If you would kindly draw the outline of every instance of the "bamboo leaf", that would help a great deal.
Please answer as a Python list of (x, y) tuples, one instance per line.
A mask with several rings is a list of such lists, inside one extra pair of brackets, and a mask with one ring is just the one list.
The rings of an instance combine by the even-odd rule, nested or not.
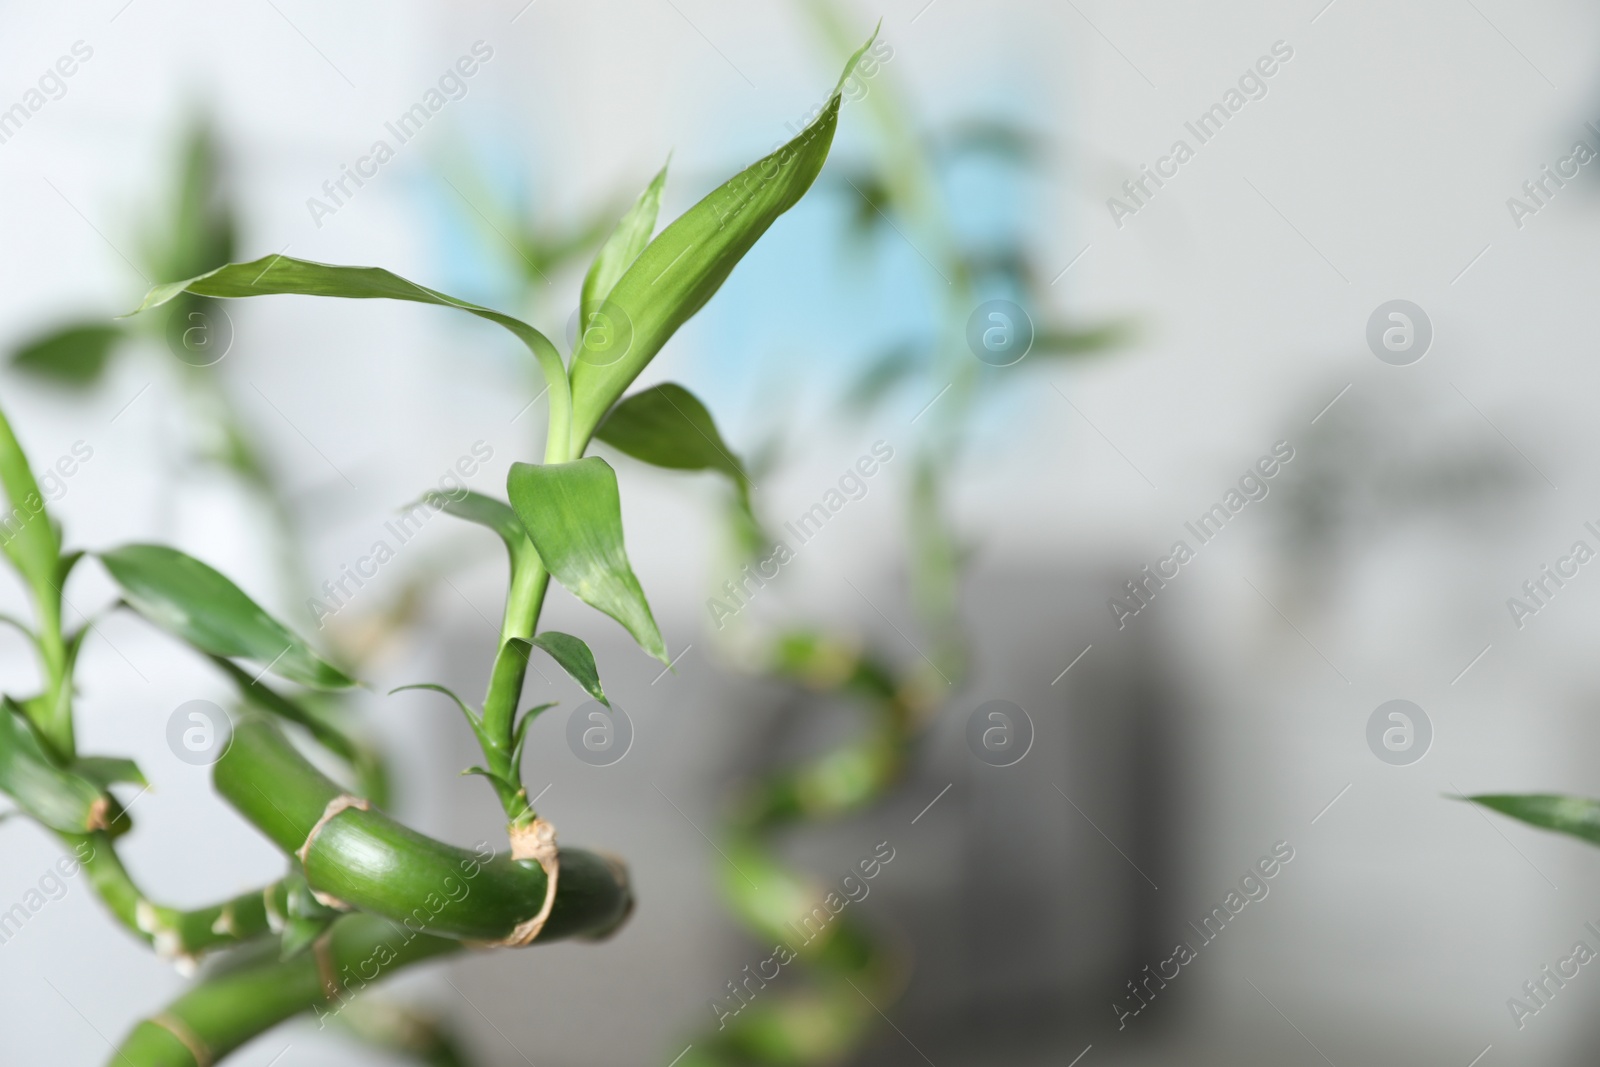
[(100, 379), (117, 344), (123, 337), (123, 330), (113, 324), (90, 320), (65, 326), (33, 339), (13, 353), (11, 363), (18, 370), (60, 385), (75, 387), (88, 387)]
[(443, 493), (429, 494), (426, 499), (438, 505), (445, 513), (490, 529), (500, 536), (506, 547), (513, 576), (523, 566), (538, 557), (516, 513), (508, 504), (483, 494), (468, 491), (458, 498)]
[(603, 691), (594, 657), (586, 643), (579, 638), (557, 631), (545, 631), (532, 638), (532, 644), (544, 650), (575, 680), (594, 698), (609, 708), (609, 702)]
[(614, 470), (600, 457), (590, 457), (567, 463), (539, 465), (514, 463), (508, 475), (508, 498), (550, 574), (577, 597), (621, 623), (647, 653), (667, 663), (666, 647), (625, 552), (619, 494)]
[(490, 529), (500, 536), (510, 551), (526, 542), (526, 534), (514, 510), (507, 504), (492, 497), (467, 490), (459, 499), (444, 493), (430, 493), (422, 499), (436, 505), (448, 514)]
[(421, 690), (437, 692), (449, 697), (459, 708), (476, 734), (482, 738), (482, 722), (480, 713), (449, 688), (437, 683), (413, 683), (396, 687), (389, 691), (389, 696), (402, 691)]
[(95, 783), (56, 764), (16, 703), (6, 696), (0, 704), (0, 790), (9, 795), (19, 808), (47, 827), (60, 832), (81, 834), (110, 827), (113, 818), (109, 800)]
[(517, 794), (522, 791), (521, 786), (480, 766), (472, 766), (462, 771), (461, 776), (480, 776), (486, 779), (507, 811), (513, 811), (526, 806), (525, 800), (520, 806), (517, 802)]
[(54, 580), (58, 572), (60, 553), (59, 533), (50, 520), (43, 498), (26, 456), (16, 438), (4, 413), (0, 411), (0, 485), (4, 488), (7, 506), (0, 518), (0, 547), (34, 592), (36, 601), (59, 606), (59, 590)]
[(596, 313), (624, 333), (608, 330), (601, 346), (591, 346), (588, 330), (574, 354), (570, 373), (574, 400), (573, 441), (581, 446), (609, 409), (679, 327), (703, 307), (761, 235), (809, 189), (826, 160), (837, 124), (843, 86), (871, 40), (849, 59), (839, 83), (816, 119), (791, 141), (729, 180), (673, 222), (643, 250), (614, 286)]
[(1541, 828), (1578, 837), (1592, 844), (1600, 845), (1600, 800), (1552, 794), (1507, 795), (1479, 795), (1462, 798)]
[(580, 325), (588, 324), (624, 273), (649, 243), (658, 216), (667, 170), (665, 164), (635, 203), (620, 220), (590, 266), (583, 283), (580, 304)]
[(316, 689), (346, 688), (357, 684), (269, 614), (225, 576), (199, 560), (170, 547), (147, 544), (131, 544), (98, 554), (110, 574), (122, 589), (129, 604), (151, 622), (209, 655), (251, 660), (282, 677)]
[(276, 254), (245, 263), (232, 263), (190, 279), (154, 286), (134, 314), (166, 304), (185, 292), (203, 296), (236, 298), (286, 294), (363, 299), (390, 299), (457, 308), (501, 326), (519, 338), (539, 360), (548, 380), (561, 364), (559, 353), (542, 333), (518, 319), (432, 290), (380, 268), (331, 265)]
[(673, 383), (664, 383), (624, 398), (608, 415), (595, 434), (598, 439), (639, 460), (660, 467), (681, 470), (715, 470), (726, 474), (741, 490), (748, 484), (744, 466), (726, 445), (706, 407), (688, 389)]

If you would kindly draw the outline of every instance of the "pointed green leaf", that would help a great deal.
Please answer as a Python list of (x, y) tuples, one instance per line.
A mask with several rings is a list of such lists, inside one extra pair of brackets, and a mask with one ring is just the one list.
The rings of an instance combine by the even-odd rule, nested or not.
[(507, 548), (513, 575), (528, 562), (536, 558), (536, 554), (516, 513), (508, 504), (483, 494), (469, 491), (458, 498), (442, 493), (430, 493), (425, 499), (438, 505), (445, 513), (490, 529), (500, 536)]
[(480, 713), (449, 688), (437, 683), (412, 683), (393, 688), (389, 691), (389, 695), (404, 691), (422, 690), (437, 692), (447, 696), (455, 703), (476, 731), (481, 725)]
[(1532, 794), (1528, 795), (1480, 795), (1463, 798), (1541, 828), (1582, 838), (1592, 844), (1600, 845), (1600, 800), (1552, 794)]
[(65, 833), (84, 833), (109, 827), (115, 818), (109, 800), (95, 783), (56, 764), (16, 703), (7, 696), (0, 705), (0, 790), (12, 798), (19, 808), (47, 827)]
[(562, 464), (513, 464), (508, 476), (508, 498), (548, 570), (570, 593), (621, 623), (647, 653), (667, 663), (665, 645), (625, 551), (618, 489), (614, 470), (599, 456)]
[(345, 688), (357, 684), (259, 606), (227, 577), (195, 558), (169, 547), (149, 544), (131, 544), (98, 554), (110, 574), (122, 589), (126, 599), (142, 616), (203, 652), (215, 656), (253, 660), (283, 678), (317, 689)]
[(557, 631), (545, 631), (532, 638), (532, 643), (545, 651), (596, 700), (609, 707), (609, 702), (603, 691), (594, 657), (586, 643), (579, 638)]
[(474, 766), (461, 771), (462, 776), (481, 776), (488, 781), (502, 805), (508, 811), (515, 811), (526, 806), (525, 799), (519, 806), (518, 795), (522, 790), (521, 786), (503, 777), (478, 766)]
[(741, 487), (747, 482), (743, 465), (727, 446), (706, 407), (687, 389), (674, 383), (664, 383), (624, 398), (608, 415), (596, 432), (597, 438), (632, 457), (653, 465), (678, 470), (716, 470), (725, 474)]
[(458, 498), (439, 492), (430, 492), (422, 500), (436, 505), (448, 514), (490, 529), (500, 536), (509, 548), (524, 543), (526, 535), (513, 509), (507, 504), (492, 497), (472, 491), (467, 491)]
[(19, 370), (60, 385), (79, 387), (91, 385), (100, 378), (114, 349), (123, 336), (123, 331), (117, 325), (90, 320), (63, 327), (29, 341), (12, 355), (11, 364)]
[(590, 344), (593, 330), (587, 330), (572, 359), (573, 442), (581, 447), (609, 409), (679, 327), (711, 298), (760, 236), (809, 189), (825, 162), (837, 124), (843, 86), (871, 40), (848, 61), (840, 81), (818, 117), (793, 140), (728, 181), (673, 222), (638, 255), (595, 313), (609, 325), (596, 345)]
[(73, 773), (93, 783), (103, 791), (114, 784), (131, 784), (148, 787), (148, 782), (136, 763), (132, 759), (113, 757), (83, 756), (73, 761), (70, 768)]
[(487, 754), (494, 750), (494, 746), (486, 730), (480, 713), (450, 689), (442, 685), (433, 683), (415, 683), (397, 687), (389, 691), (390, 695), (398, 692), (412, 690), (426, 690), (440, 693), (449, 697), (461, 710), (482, 750)]
[(229, 264), (193, 278), (153, 287), (135, 313), (165, 304), (186, 292), (204, 296), (236, 298), (267, 295), (289, 294), (360, 299), (391, 299), (457, 308), (502, 326), (520, 339), (534, 353), (549, 380), (556, 373), (564, 374), (559, 353), (542, 333), (518, 319), (426, 288), (381, 268), (332, 265), (277, 255), (245, 263)]
[(0, 515), (0, 547), (33, 591), (38, 602), (59, 606), (59, 592), (56, 583), (60, 553), (59, 534), (51, 521), (34, 475), (4, 413), (0, 411), (0, 485), (5, 491), (5, 510)]
[(635, 203), (622, 218), (596, 256), (584, 279), (580, 303), (580, 324), (587, 324), (628, 268), (648, 244), (657, 220), (667, 169), (665, 164)]

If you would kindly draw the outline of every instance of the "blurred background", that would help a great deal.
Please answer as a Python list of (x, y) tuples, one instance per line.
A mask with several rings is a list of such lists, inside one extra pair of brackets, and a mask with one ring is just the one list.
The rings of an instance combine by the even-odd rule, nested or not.
[[(856, 1000), (818, 997), (796, 1026), (815, 1040), (743, 1055), (750, 1062), (935, 1064), (1592, 1064), (1600, 983), (1586, 968), (1520, 1026), (1506, 1004), (1600, 922), (1600, 853), (1451, 800), (1475, 792), (1600, 792), (1600, 672), (1592, 654), (1600, 584), (1586, 566), (1520, 620), (1507, 604), (1600, 523), (1592, 241), (1600, 229), (1600, 11), (1562, 0), (1198, 5), (897, 0), (746, 5), (704, 0), (349, 5), (101, 0), (0, 13), (0, 178), (8, 242), (0, 267), (0, 399), (37, 467), (92, 449), (52, 502), (73, 545), (164, 539), (217, 566), (372, 682), (353, 710), (393, 762), (395, 814), (462, 845), (504, 833), (458, 720), (426, 694), (376, 695), (410, 681), (482, 686), (504, 577), (499, 547), (482, 531), (433, 522), (322, 628), (307, 601), (480, 441), (493, 455), (470, 487), (499, 494), (508, 464), (539, 454), (544, 406), (512, 339), (437, 308), (285, 297), (227, 304), (221, 358), (196, 359), (179, 323), (120, 319), (153, 283), (272, 253), (385, 268), (524, 317), (566, 345), (583, 269), (614, 220), (671, 154), (663, 221), (799, 130), (881, 17), (874, 73), (858, 72), (826, 171), (645, 373), (693, 388), (753, 470), (752, 506), (770, 532), (805, 512), (881, 441), (895, 456), (727, 626), (711, 607), (755, 538), (713, 475), (670, 475), (617, 458), (629, 552), (677, 662), (665, 674), (608, 621), (553, 593), (548, 623), (587, 638), (634, 737), (623, 759), (595, 767), (568, 749), (564, 723), (582, 694), (551, 668), (529, 684), (563, 703), (534, 728), (525, 776), (565, 841), (626, 856), (640, 905), (613, 941), (457, 958), (401, 977), (392, 994), (438, 1020), (475, 1064), (691, 1064), (721, 1042), (716, 1003), (772, 946), (743, 917), (729, 842), (753, 780), (860, 739), (885, 712), (818, 664), (879, 664), (895, 680), (897, 762), (866, 797), (763, 835), (762, 854), (822, 891), (885, 843), (894, 855), (849, 915), (892, 962)], [(122, 615), (107, 615), (84, 649), (79, 714), (86, 749), (133, 755), (152, 781), (124, 854), (156, 896), (194, 906), (278, 875), (282, 858), (165, 745), (173, 708), (227, 693), (191, 656)], [(0, 946), (0, 1061), (89, 1065), (186, 982), (113, 925), (80, 878)], [(302, 1021), (267, 1034), (227, 1062), (260, 1067), (416, 1062)], [(0, 822), (0, 910), (39, 884), (59, 846), (29, 822)], [(1403, 764), (1367, 740), (1376, 708), (1410, 700), (1430, 725)], [(1006, 765), (969, 738), (995, 700), (1025, 711), (1029, 744)], [(980, 358), (990, 299), (1025, 313), (1034, 345), (1016, 362)], [(775, 979), (756, 1006), (843, 987), (803, 968)], [(104, 575), (85, 566), (68, 595), (80, 619), (114, 599)], [(403, 144), (387, 127), (437, 88), (445, 100)], [(374, 177), (328, 191), (382, 139), (395, 149)], [(1417, 333), (1403, 352), (1380, 341), (1396, 299)], [(28, 686), (26, 649), (7, 638), (0, 683)], [(1217, 905), (1237, 912), (1212, 941), (1196, 930)], [(1274, 877), (1239, 888), (1254, 864), (1276, 854)], [(440, 79), (470, 54), (471, 78)]]

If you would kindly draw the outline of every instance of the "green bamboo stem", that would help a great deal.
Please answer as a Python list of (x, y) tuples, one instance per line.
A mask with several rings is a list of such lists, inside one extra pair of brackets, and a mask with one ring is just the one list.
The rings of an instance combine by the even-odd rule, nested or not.
[(37, 724), (61, 758), (70, 760), (76, 757), (75, 731), (73, 725), (70, 692), (64, 692), (64, 687), (70, 687), (70, 671), (71, 657), (62, 630), (60, 590), (36, 589), (35, 601), (39, 624), (36, 643), (45, 684), (46, 706), (50, 709), (47, 720)]
[[(498, 944), (542, 909), (548, 879), (541, 865), (491, 852), (470, 852), (419, 834), (378, 811), (349, 806), (325, 821), (324, 814), (344, 790), (312, 766), (269, 722), (253, 721), (240, 724), (227, 753), (214, 765), (214, 786), (219, 794), (285, 852), (300, 857), (308, 884), (319, 894), (348, 907), (386, 917), (421, 932), (454, 939)], [(583, 850), (561, 849), (556, 899), (538, 941), (605, 936), (627, 917), (632, 899), (625, 873), (613, 861)]]
[[(898, 684), (890, 666), (869, 655), (852, 655), (847, 665), (834, 662), (822, 688), (859, 701), (868, 715), (868, 730), (860, 737), (792, 767), (776, 770), (744, 788), (730, 824), (739, 835), (760, 835), (793, 823), (837, 818), (870, 805), (885, 794), (903, 775), (926, 705), (916, 689)], [(842, 650), (824, 642), (796, 641), (772, 666), (773, 675), (817, 688), (817, 659), (836, 660)]]
[(205, 979), (154, 1016), (136, 1025), (108, 1063), (108, 1067), (210, 1067), (240, 1046), (282, 1022), (307, 1011), (315, 1011), (324, 1025), (367, 986), (403, 967), (459, 951), (460, 942), (420, 934), (394, 922), (373, 915), (354, 915), (341, 918), (311, 949), (287, 961), (269, 955)]
[[(784, 943), (790, 939), (783, 910), (798, 900), (818, 900), (817, 889), (784, 867), (773, 846), (780, 830), (861, 810), (882, 799), (903, 777), (935, 699), (951, 692), (966, 674), (967, 653), (958, 618), (961, 560), (946, 511), (942, 486), (959, 462), (981, 368), (960, 340), (974, 301), (973, 279), (944, 211), (936, 176), (891, 85), (874, 82), (864, 101), (880, 132), (880, 167), (892, 204), (931, 255), (944, 282), (933, 373), (950, 391), (916, 443), (908, 500), (910, 576), (915, 613), (933, 640), (931, 662), (904, 672), (811, 635), (794, 635), (779, 644), (768, 671), (773, 675), (857, 701), (868, 721), (864, 735), (797, 766), (777, 770), (746, 787), (725, 832), (725, 849), (762, 890), (730, 877), (725, 880), (725, 894), (757, 937)], [(897, 996), (906, 978), (903, 958), (843, 915), (824, 939), (797, 951), (804, 984), (775, 993), (736, 989), (723, 1001), (733, 1007), (747, 994), (753, 998), (696, 1041), (680, 1067), (768, 1064), (790, 1067), (837, 1062), (848, 1058), (878, 1021), (878, 1008)], [(843, 16), (829, 0), (815, 0), (807, 6), (833, 45), (846, 47)]]
[[(491, 770), (520, 785), (520, 769), (509, 766), (515, 720), (528, 665), (525, 656), (508, 656), (506, 645), (514, 639), (530, 640), (535, 634), (550, 580), (549, 572), (530, 541), (525, 539), (520, 552), (512, 551), (510, 587), (507, 596), (495, 666), (483, 704), (483, 735), (489, 740), (483, 752)], [(525, 339), (538, 357), (550, 394), (544, 463), (558, 464), (583, 455), (591, 434), (574, 434), (570, 383), (558, 352), (541, 334)], [(519, 789), (514, 797), (502, 800), (512, 828), (530, 826), (538, 815), (527, 801), (526, 789)]]
[(723, 878), (724, 895), (760, 942), (792, 950), (798, 975), (781, 991), (764, 991), (765, 982), (742, 975), (712, 1004), (717, 1026), (701, 1034), (680, 1067), (746, 1067), (752, 1063), (801, 1067), (843, 1061), (879, 1020), (874, 1007), (896, 998), (907, 977), (905, 955), (873, 936), (848, 912), (828, 922), (814, 939), (804, 927), (804, 910), (823, 900), (827, 890), (787, 868), (774, 849), (778, 834), (789, 827), (838, 817), (871, 806), (901, 780), (931, 704), (919, 687), (901, 682), (887, 662), (854, 653), (827, 639), (796, 634), (781, 642), (768, 671), (776, 677), (857, 701), (869, 722), (864, 734), (802, 763), (767, 774), (745, 788), (723, 836), (732, 874)]
[(161, 957), (175, 961), (183, 971), (190, 970), (201, 955), (210, 951), (236, 946), (275, 931), (287, 913), (287, 885), (280, 881), (220, 903), (196, 909), (179, 909), (155, 903), (142, 892), (122, 863), (109, 834), (100, 832), (88, 835), (58, 835), (78, 858), (91, 886), (116, 920), (133, 934), (152, 946)]

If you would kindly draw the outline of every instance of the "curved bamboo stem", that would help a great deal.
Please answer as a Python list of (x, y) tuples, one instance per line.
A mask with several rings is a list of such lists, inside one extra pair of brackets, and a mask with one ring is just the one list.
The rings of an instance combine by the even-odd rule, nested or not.
[(249, 963), (210, 976), (183, 994), (158, 1014), (137, 1024), (108, 1062), (108, 1067), (210, 1067), (240, 1046), (282, 1022), (307, 1011), (315, 1011), (324, 1025), (367, 986), (401, 968), (461, 950), (460, 942), (419, 934), (378, 916), (352, 915), (339, 920), (310, 950), (285, 961), (266, 951)]
[(124, 866), (109, 834), (102, 832), (89, 835), (58, 835), (69, 847), (88, 876), (90, 884), (114, 917), (129, 931), (152, 946), (159, 956), (175, 961), (181, 971), (191, 972), (200, 955), (214, 950), (236, 946), (275, 931), (288, 911), (288, 883), (279, 881), (214, 905), (195, 909), (180, 909), (158, 904), (146, 897)]
[[(503, 943), (518, 927), (542, 911), (548, 876), (538, 863), (515, 860), (487, 848), (471, 852), (422, 835), (376, 810), (349, 804), (342, 789), (308, 762), (274, 726), (261, 720), (241, 724), (226, 755), (213, 766), (216, 791), (286, 853), (299, 857), (309, 886), (324, 903), (387, 917), (421, 933), (489, 944)], [(583, 850), (565, 849), (560, 852), (560, 876), (554, 906), (539, 936), (540, 942), (569, 937), (603, 937), (625, 920), (633, 900), (622, 864)]]

